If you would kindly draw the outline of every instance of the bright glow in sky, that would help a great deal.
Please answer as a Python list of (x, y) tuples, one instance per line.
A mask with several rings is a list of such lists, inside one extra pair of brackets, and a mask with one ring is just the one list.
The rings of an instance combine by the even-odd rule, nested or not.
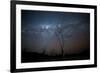
[(49, 29), (50, 27), (50, 25), (42, 25), (42, 29)]

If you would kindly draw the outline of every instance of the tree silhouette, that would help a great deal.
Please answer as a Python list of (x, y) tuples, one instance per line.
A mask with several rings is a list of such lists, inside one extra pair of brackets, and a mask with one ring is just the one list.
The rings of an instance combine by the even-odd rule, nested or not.
[[(67, 35), (66, 35), (66, 38), (73, 36), (71, 34), (70, 35), (68, 33), (71, 33), (72, 29), (74, 30), (79, 27), (78, 26), (80, 26), (81, 22), (78, 22), (78, 23), (72, 24), (70, 23), (70, 24), (67, 24), (62, 26), (61, 25), (56, 25), (56, 28), (55, 28), (55, 34), (59, 41), (61, 47), (62, 56), (64, 56), (64, 35), (63, 32), (64, 32), (64, 30), (66, 30), (66, 29), (70, 29), (69, 31), (67, 31), (68, 33), (66, 33)], [(75, 31), (74, 32), (75, 32)]]

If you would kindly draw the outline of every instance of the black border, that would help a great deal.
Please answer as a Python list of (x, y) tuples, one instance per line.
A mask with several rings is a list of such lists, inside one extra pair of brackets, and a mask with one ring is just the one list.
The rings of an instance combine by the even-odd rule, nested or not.
[[(11, 56), (10, 62), (11, 66), (10, 64), (10, 71), (11, 73), (18, 72), (22, 72), (37, 71), (51, 70), (66, 69), (71, 69), (84, 68), (97, 67), (97, 6), (91, 5), (83, 5), (73, 4), (69, 4), (55, 3), (40, 2), (26, 1), (11, 1), (11, 8), (10, 6), (11, 10), (10, 8), (11, 12), (10, 16), (11, 14), (11, 20), (10, 18), (11, 22), (10, 20), (11, 24), (10, 37), (10, 46), (11, 48), (10, 53), (11, 51), (10, 58)], [(94, 28), (94, 50), (95, 48), (94, 52), (94, 56), (95, 54), (94, 58), (95, 62), (94, 60), (94, 64), (86, 65), (80, 65), (70, 66), (66, 66), (52, 67), (38, 68), (30, 68), (26, 69), (28, 68), (22, 69), (16, 69), (16, 6), (17, 4), (30, 5), (36, 5), (40, 6), (38, 5), (47, 6), (51, 6), (64, 7), (68, 7), (79, 8), (83, 8), (94, 9), (95, 12), (94, 17), (94, 25), (95, 23)]]

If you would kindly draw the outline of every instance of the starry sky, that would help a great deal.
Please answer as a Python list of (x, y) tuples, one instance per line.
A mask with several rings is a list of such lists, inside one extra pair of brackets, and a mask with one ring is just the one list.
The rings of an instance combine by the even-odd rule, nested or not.
[(83, 13), (67, 12), (63, 12), (47, 11), (43, 11), (27, 10), (21, 10), (21, 38), (22, 50), (25, 51), (30, 52), (43, 53), (49, 55), (57, 55), (62, 54), (62, 47), (63, 49), (63, 53), (65, 54), (69, 54), (80, 53), (85, 50), (90, 49), (90, 14), (88, 13)]

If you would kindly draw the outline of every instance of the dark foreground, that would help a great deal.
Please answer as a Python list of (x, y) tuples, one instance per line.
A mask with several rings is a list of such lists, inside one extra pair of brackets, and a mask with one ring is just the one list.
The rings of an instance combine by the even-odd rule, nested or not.
[(75, 54), (69, 55), (67, 54), (63, 56), (64, 55), (50, 56), (46, 55), (42, 53), (42, 54), (37, 53), (33, 52), (28, 52), (22, 51), (21, 60), (22, 63), (29, 62), (39, 62), (52, 61), (58, 61), (71, 60), (83, 60), (90, 59), (90, 54), (89, 50), (87, 50), (79, 54)]

